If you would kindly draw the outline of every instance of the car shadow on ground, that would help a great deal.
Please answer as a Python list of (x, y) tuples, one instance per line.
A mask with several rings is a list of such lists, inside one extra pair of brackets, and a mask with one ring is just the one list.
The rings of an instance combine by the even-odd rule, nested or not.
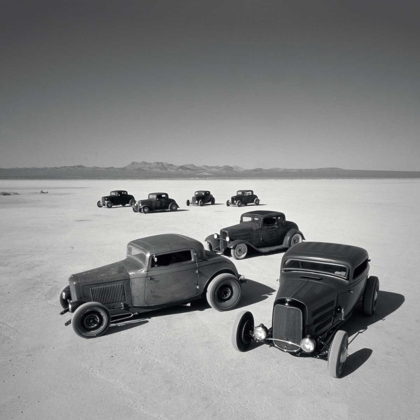
[[(380, 321), (386, 321), (386, 317), (396, 311), (405, 302), (405, 297), (401, 294), (385, 291), (379, 291), (376, 311), (373, 316), (364, 316), (360, 305), (349, 319), (340, 328), (348, 333), (349, 337), (349, 350), (351, 350), (351, 342), (357, 339), (358, 335), (365, 333), (368, 329), (368, 327)], [(371, 349), (363, 348), (349, 355), (345, 365), (343, 374), (341, 377), (347, 376), (354, 372), (360, 367), (369, 359), (373, 352)]]
[[(119, 332), (137, 327), (146, 324), (153, 318), (163, 316), (168, 316), (172, 315), (198, 311), (203, 311), (211, 308), (205, 298), (203, 298), (184, 305), (176, 305), (162, 309), (138, 314), (126, 321), (116, 322), (111, 326), (105, 335), (113, 334)], [(239, 304), (235, 309), (242, 308), (262, 301), (268, 298), (275, 290), (261, 283), (247, 279), (246, 283), (242, 285), (242, 298)]]
[(171, 214), (182, 212), (187, 212), (191, 210), (180, 208), (179, 207), (176, 211), (164, 210), (150, 211), (149, 213), (145, 214), (141, 212), (132, 212), (134, 213), (146, 216), (153, 215), (164, 214), (169, 213), (173, 213)]

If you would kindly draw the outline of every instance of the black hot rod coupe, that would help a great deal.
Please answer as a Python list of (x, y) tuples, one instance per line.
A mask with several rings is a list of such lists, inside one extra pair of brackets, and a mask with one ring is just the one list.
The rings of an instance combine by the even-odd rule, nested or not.
[(338, 328), (349, 319), (357, 304), (361, 302), (364, 315), (372, 316), (375, 312), (380, 282), (376, 276), (369, 276), (369, 257), (366, 250), (358, 247), (331, 243), (305, 242), (296, 245), (284, 254), (281, 265), (280, 284), (274, 303), (272, 315), (272, 327), (268, 328), (261, 324), (255, 327), (252, 313), (244, 310), (238, 314), (232, 329), (232, 345), (239, 351), (246, 351), (253, 340), (272, 345), (283, 351), (299, 356), (310, 356), (328, 360), (328, 369), (331, 376), (338, 377), (342, 374), (348, 351), (348, 333)]
[(120, 322), (137, 314), (166, 307), (190, 302), (205, 297), (212, 308), (221, 312), (235, 308), (241, 300), (242, 292), (241, 283), (247, 281), (239, 275), (234, 264), (226, 258), (205, 250), (201, 243), (191, 238), (175, 234), (162, 234), (134, 240), (128, 243), (126, 258), (118, 262), (73, 275), (69, 279), (69, 283), (61, 292), (59, 300), (63, 310), (61, 314), (68, 312), (73, 313), (73, 318), (64, 325), (72, 323), (75, 333), (84, 338), (96, 337), (105, 333), (111, 323)]
[(253, 204), (258, 205), (260, 204), (260, 201), (257, 195), (256, 196), (252, 190), (238, 190), (235, 196), (232, 196), (230, 200), (227, 200), (226, 205), (228, 206), (233, 205), (237, 205), (235, 206), (240, 207), (243, 205)]
[(114, 206), (119, 205), (126, 206), (127, 204), (131, 206), (135, 204), (135, 200), (134, 196), (129, 194), (124, 190), (115, 190), (110, 192), (109, 196), (103, 196), (97, 203), (97, 207), (105, 207), (110, 208)]
[(194, 195), (191, 200), (187, 200), (186, 203), (187, 206), (193, 205), (197, 205), (202, 206), (205, 204), (209, 203), (212, 205), (216, 204), (215, 203), (215, 199), (213, 195), (207, 190), (199, 190), (194, 193)]
[(148, 194), (148, 199), (139, 200), (132, 207), (133, 212), (140, 212), (146, 214), (153, 211), (158, 211), (165, 210), (176, 211), (179, 207), (174, 199), (169, 198), (168, 193), (158, 192)]
[(305, 238), (295, 222), (286, 221), (284, 213), (272, 211), (253, 211), (242, 214), (239, 224), (221, 229), (219, 234), (210, 235), (205, 239), (208, 249), (221, 254), (230, 254), (236, 259), (242, 259), (246, 257), (250, 249), (262, 253), (266, 253), (288, 248), (300, 242)]

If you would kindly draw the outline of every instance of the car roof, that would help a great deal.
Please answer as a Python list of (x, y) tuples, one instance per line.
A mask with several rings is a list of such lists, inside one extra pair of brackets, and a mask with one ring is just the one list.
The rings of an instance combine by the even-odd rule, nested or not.
[(145, 251), (151, 253), (151, 254), (168, 252), (177, 250), (178, 249), (193, 248), (199, 251), (203, 248), (203, 245), (198, 241), (192, 238), (183, 235), (175, 234), (159, 234), (161, 235), (156, 235), (142, 238), (134, 240), (129, 243), (139, 247)]
[(127, 190), (113, 190), (110, 192), (127, 192)]
[(355, 267), (368, 258), (368, 252), (364, 249), (356, 246), (341, 244), (322, 242), (302, 242), (291, 247), (284, 255), (284, 258), (305, 258), (343, 263), (347, 264), (351, 267)]
[(151, 194), (157, 194), (155, 195), (162, 194), (168, 195), (168, 193), (164, 192), (151, 192), (150, 194), (149, 192), (149, 196)]
[(242, 216), (248, 215), (259, 216), (269, 216), (267, 215), (276, 216), (281, 216), (285, 217), (284, 213), (279, 212), (275, 211), (265, 210), (255, 210), (257, 211), (253, 211), (247, 212), (242, 214)]

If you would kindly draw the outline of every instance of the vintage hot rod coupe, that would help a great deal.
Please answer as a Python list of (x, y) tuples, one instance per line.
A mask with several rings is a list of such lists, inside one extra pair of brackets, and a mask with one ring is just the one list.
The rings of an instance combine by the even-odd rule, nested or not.
[(252, 313), (244, 310), (238, 314), (232, 330), (232, 342), (235, 349), (242, 352), (247, 350), (253, 340), (272, 345), (283, 351), (299, 356), (311, 356), (328, 360), (328, 371), (334, 377), (338, 377), (342, 374), (348, 351), (348, 333), (338, 328), (349, 318), (360, 301), (364, 315), (371, 316), (375, 312), (380, 282), (376, 276), (369, 276), (369, 257), (366, 250), (358, 247), (331, 243), (305, 242), (296, 245), (284, 254), (281, 265), (279, 290), (275, 299), (272, 316), (272, 327), (268, 328), (261, 324), (255, 327)]
[(209, 305), (220, 312), (235, 308), (241, 300), (242, 291), (241, 284), (246, 281), (243, 276), (239, 275), (234, 264), (226, 258), (205, 250), (201, 243), (191, 238), (175, 234), (162, 234), (134, 240), (128, 243), (126, 258), (118, 262), (73, 275), (69, 279), (69, 284), (62, 291), (59, 298), (63, 310), (61, 314), (68, 312), (73, 313), (73, 318), (66, 325), (72, 323), (75, 333), (84, 338), (96, 337), (105, 333), (111, 323), (120, 322), (140, 313), (189, 302), (206, 297)]
[(243, 205), (253, 204), (258, 205), (260, 204), (260, 201), (257, 195), (256, 196), (252, 190), (238, 190), (235, 196), (232, 196), (230, 200), (227, 200), (226, 205), (228, 206), (233, 205), (237, 205), (235, 206), (240, 207)]
[(197, 205), (202, 206), (205, 204), (209, 203), (213, 205), (215, 204), (215, 199), (213, 195), (207, 190), (199, 190), (194, 193), (194, 195), (191, 200), (187, 200), (186, 203), (187, 206), (193, 205)]
[(158, 192), (148, 194), (148, 199), (140, 200), (131, 207), (134, 212), (141, 212), (145, 214), (154, 211), (168, 210), (172, 211), (176, 211), (179, 207), (174, 199), (169, 198), (168, 193)]
[(242, 214), (239, 224), (224, 228), (220, 230), (220, 234), (209, 235), (205, 240), (209, 250), (223, 254), (230, 254), (236, 259), (244, 259), (251, 249), (262, 253), (266, 253), (288, 248), (300, 242), (305, 238), (295, 222), (286, 221), (284, 213), (272, 211), (253, 211)]
[(109, 208), (118, 205), (126, 206), (127, 204), (131, 206), (135, 204), (135, 199), (133, 195), (128, 194), (126, 190), (116, 190), (110, 192), (110, 195), (102, 197), (97, 203), (97, 207), (103, 207), (105, 206)]

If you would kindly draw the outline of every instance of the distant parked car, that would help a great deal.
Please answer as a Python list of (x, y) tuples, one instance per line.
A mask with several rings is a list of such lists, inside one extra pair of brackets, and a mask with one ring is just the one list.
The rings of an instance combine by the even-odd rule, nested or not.
[(135, 199), (133, 195), (128, 194), (126, 190), (116, 190), (110, 192), (110, 195), (102, 197), (97, 203), (97, 207), (102, 207), (106, 206), (106, 207), (110, 208), (117, 205), (126, 206), (127, 204), (131, 206), (135, 203)]
[(131, 318), (132, 316), (140, 313), (189, 302), (206, 297), (210, 306), (219, 311), (225, 311), (235, 308), (241, 300), (242, 291), (241, 284), (245, 281), (244, 277), (239, 275), (235, 266), (231, 261), (214, 253), (205, 250), (201, 243), (189, 237), (173, 234), (164, 234), (134, 240), (128, 243), (126, 258), (118, 262), (73, 275), (69, 279), (69, 284), (65, 286), (59, 297), (63, 310), (61, 314), (68, 312), (73, 313), (73, 318), (66, 325), (72, 323), (75, 333), (84, 338), (96, 337), (105, 333), (111, 323)]
[(280, 273), (280, 286), (274, 303), (272, 315), (272, 327), (268, 328), (261, 324), (255, 327), (252, 313), (244, 310), (238, 314), (232, 329), (232, 343), (235, 349), (242, 352), (247, 350), (253, 340), (272, 345), (283, 351), (298, 356), (309, 355), (316, 358), (327, 359), (329, 374), (334, 377), (341, 376), (347, 356), (348, 346), (348, 333), (338, 328), (347, 321), (355, 309), (357, 304), (361, 303), (364, 315), (370, 316), (375, 313), (379, 289), (379, 278), (369, 275), (369, 256), (365, 249), (348, 245), (314, 242), (298, 243), (283, 255)]
[(209, 235), (205, 240), (209, 249), (219, 253), (228, 255), (229, 253), (236, 259), (242, 259), (246, 257), (251, 249), (260, 253), (271, 252), (289, 248), (305, 239), (303, 234), (299, 229), (296, 223), (290, 221), (286, 221), (285, 215), (281, 212), (269, 211), (252, 211), (243, 214), (240, 219), (240, 223), (220, 230), (220, 234)]
[(197, 205), (202, 206), (205, 204), (209, 203), (213, 205), (215, 204), (215, 199), (213, 195), (207, 190), (199, 190), (194, 193), (194, 195), (191, 200), (187, 200), (186, 203), (187, 206), (193, 205)]
[(228, 206), (233, 205), (237, 205), (235, 206), (240, 207), (243, 205), (253, 204), (258, 205), (260, 204), (260, 201), (257, 195), (256, 196), (252, 190), (238, 190), (235, 196), (232, 196), (230, 200), (227, 200), (226, 205)]
[(174, 199), (169, 198), (168, 193), (158, 192), (148, 194), (148, 199), (140, 200), (134, 204), (132, 208), (134, 212), (141, 212), (146, 214), (150, 212), (165, 210), (176, 211), (179, 207)]

